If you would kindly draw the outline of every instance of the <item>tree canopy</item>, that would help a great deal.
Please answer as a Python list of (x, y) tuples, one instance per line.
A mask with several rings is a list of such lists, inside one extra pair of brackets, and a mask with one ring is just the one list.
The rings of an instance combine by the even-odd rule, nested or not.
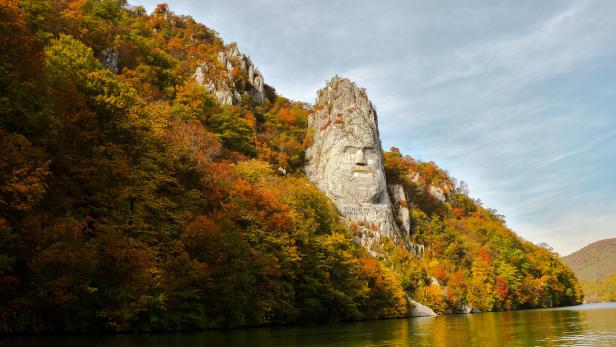
[[(141, 7), (130, 6), (123, 0), (7, 0), (0, 7), (0, 257), (0, 333), (115, 331), (159, 331), (395, 317), (408, 315), (407, 295), (411, 295), (443, 312), (454, 312), (463, 302), (487, 310), (550, 306), (580, 302), (581, 296), (575, 279), (553, 254), (515, 236), (498, 216), (458, 190), (449, 191), (447, 203), (434, 200), (425, 189), (431, 185), (453, 185), (448, 175), (432, 163), (422, 163), (393, 152), (386, 153), (387, 178), (404, 184), (412, 199), (413, 242), (427, 246), (423, 257), (405, 249), (386, 242), (379, 260), (354, 243), (351, 229), (341, 223), (333, 203), (302, 175), (304, 152), (311, 138), (306, 125), (311, 106), (276, 95), (272, 87), (261, 105), (245, 99), (236, 105), (222, 105), (191, 77), (197, 65), (206, 62), (215, 68), (208, 72), (215, 78), (224, 70), (216, 57), (225, 46), (215, 31), (187, 16), (176, 15), (164, 3), (149, 14)], [(406, 180), (409, 172), (418, 172), (420, 183)], [(117, 57), (116, 65), (108, 66), (110, 51)], [(278, 175), (278, 167), (284, 168), (288, 175)]]

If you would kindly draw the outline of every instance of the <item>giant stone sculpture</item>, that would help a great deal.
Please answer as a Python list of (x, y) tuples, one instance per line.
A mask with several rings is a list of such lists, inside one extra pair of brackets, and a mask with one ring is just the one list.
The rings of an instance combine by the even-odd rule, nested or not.
[(350, 221), (362, 226), (361, 243), (368, 247), (382, 236), (398, 239), (399, 231), (395, 221), (392, 204), (388, 192), (383, 165), (383, 160), (376, 113), (365, 92), (349, 80), (336, 76), (329, 81), (324, 88), (317, 92), (315, 110), (309, 117), (309, 135), (313, 142), (306, 152), (306, 162), (305, 170), (308, 178), (333, 200), (342, 215)]

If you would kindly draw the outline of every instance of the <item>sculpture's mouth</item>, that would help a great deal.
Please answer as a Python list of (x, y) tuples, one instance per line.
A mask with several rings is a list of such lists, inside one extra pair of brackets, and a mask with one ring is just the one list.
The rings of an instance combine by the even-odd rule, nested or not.
[(380, 193), (380, 185), (372, 167), (366, 166), (356, 165), (352, 170), (351, 176), (346, 179), (342, 180), (342, 190), (346, 201), (375, 203), (379, 199)]
[(368, 166), (356, 165), (355, 165), (352, 170), (352, 173), (370, 173), (372, 172)]

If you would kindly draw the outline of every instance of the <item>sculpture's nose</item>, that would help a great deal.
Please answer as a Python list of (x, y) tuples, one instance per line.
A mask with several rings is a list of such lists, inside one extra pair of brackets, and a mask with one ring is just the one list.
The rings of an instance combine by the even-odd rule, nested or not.
[(357, 151), (355, 157), (355, 164), (358, 165), (366, 165), (366, 159), (364, 154), (363, 149), (361, 149)]

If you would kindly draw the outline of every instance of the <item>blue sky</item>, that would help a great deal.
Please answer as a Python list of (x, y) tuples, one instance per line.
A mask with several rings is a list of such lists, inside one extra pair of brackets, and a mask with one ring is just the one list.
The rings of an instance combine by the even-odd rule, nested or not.
[[(456, 178), (467, 182), (472, 195), (506, 216), (508, 225), (524, 238), (537, 243), (546, 241), (564, 256), (593, 241), (616, 236), (616, 19), (616, 1), (544, 1), (528, 0), (506, 1), (372, 1), (220, 0), (192, 1), (167, 1), (174, 12), (189, 15), (217, 31), (227, 43), (235, 41), (262, 71), (267, 83), (275, 87), (280, 94), (293, 99), (314, 102), (316, 91), (334, 74), (345, 76), (365, 87), (378, 112), (383, 147), (397, 146), (405, 153), (422, 160), (432, 160)], [(152, 10), (156, 1), (130, 1)]]

